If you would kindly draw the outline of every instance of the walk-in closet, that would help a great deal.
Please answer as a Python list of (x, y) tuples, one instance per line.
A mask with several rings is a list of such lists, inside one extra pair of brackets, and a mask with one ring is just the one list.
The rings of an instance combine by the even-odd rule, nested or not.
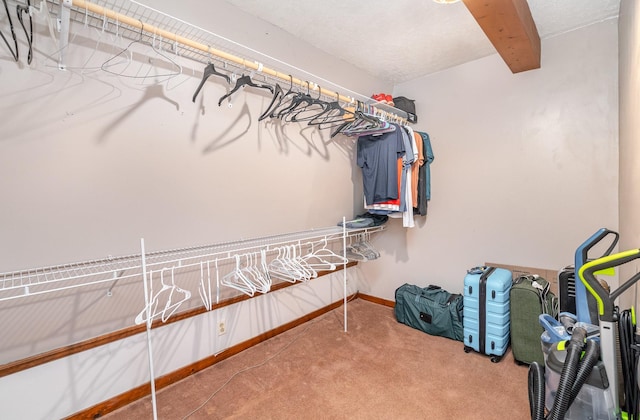
[[(494, 419), (497, 409), (513, 418), (528, 417), (527, 367), (516, 364), (509, 352), (499, 364), (465, 350), (461, 341), (428, 335), (399, 323), (394, 315), (395, 291), (404, 284), (434, 285), (461, 295), (468, 268), (493, 264), (513, 271), (530, 267), (550, 278), (571, 262), (577, 243), (603, 225), (620, 233), (619, 251), (639, 247), (640, 124), (635, 117), (640, 107), (639, 52), (640, 7), (633, 0), (608, 0), (586, 6), (579, 0), (554, 3), (538, 0), (349, 2), (339, 1), (4, 0), (0, 12), (0, 321), (0, 419), (123, 418), (470, 418)], [(458, 406), (460, 397), (494, 374), (505, 399), (497, 404), (480, 392), (466, 408)], [(612, 284), (639, 271), (637, 262), (620, 269)], [(632, 291), (620, 297), (626, 306), (638, 301)]]

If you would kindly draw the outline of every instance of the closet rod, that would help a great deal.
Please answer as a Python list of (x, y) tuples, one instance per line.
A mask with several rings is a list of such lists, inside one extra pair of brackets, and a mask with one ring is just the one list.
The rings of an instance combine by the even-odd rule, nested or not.
[[(311, 83), (281, 72), (263, 66), (261, 63), (241, 58), (204, 44), (189, 39), (168, 31), (162, 29), (150, 24), (145, 23), (140, 20), (83, 0), (72, 0), (72, 5), (78, 8), (86, 10), (141, 30), (204, 52), (209, 54), (279, 79), (302, 87)], [(325, 95), (347, 103), (353, 103), (355, 98), (345, 96), (334, 91), (322, 89), (321, 93)], [(406, 121), (402, 116), (377, 108), (376, 109), (379, 111), (392, 116), (401, 120)], [(313, 82), (312, 89), (316, 90), (319, 86)], [(377, 104), (373, 104), (374, 109)]]

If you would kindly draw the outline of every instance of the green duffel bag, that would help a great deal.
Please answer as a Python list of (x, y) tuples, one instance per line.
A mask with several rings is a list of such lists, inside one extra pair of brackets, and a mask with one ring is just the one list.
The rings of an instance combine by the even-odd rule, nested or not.
[(558, 299), (549, 289), (549, 283), (543, 278), (537, 275), (522, 275), (515, 279), (510, 292), (510, 300), (511, 346), (514, 359), (521, 364), (529, 364), (535, 361), (544, 367), (544, 358), (541, 346), (541, 335), (544, 330), (539, 321), (540, 314), (545, 313), (557, 318), (558, 310)]
[(394, 310), (397, 321), (432, 335), (442, 336), (459, 341), (463, 341), (463, 297), (459, 294), (452, 294), (438, 286), (433, 285), (423, 288), (415, 285), (405, 284), (395, 290), (395, 303)]

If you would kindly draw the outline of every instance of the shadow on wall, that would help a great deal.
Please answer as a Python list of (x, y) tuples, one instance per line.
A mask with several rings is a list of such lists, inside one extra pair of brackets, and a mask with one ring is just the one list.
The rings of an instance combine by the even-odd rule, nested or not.
[(147, 86), (144, 90), (143, 96), (135, 103), (109, 124), (98, 134), (97, 143), (103, 143), (112, 131), (125, 121), (134, 115), (136, 110), (142, 108), (144, 104), (153, 99), (160, 99), (176, 107), (177, 112), (180, 108), (179, 103), (166, 96), (163, 85), (157, 84), (153, 84)]
[[(251, 112), (245, 100), (240, 112), (234, 121), (229, 124), (225, 130), (221, 132), (219, 136), (210, 141), (207, 146), (203, 150), (203, 154), (207, 154), (222, 148), (240, 139), (248, 133), (252, 123)], [(243, 124), (244, 128), (241, 129), (240, 132), (232, 137), (227, 138), (228, 136), (238, 124)], [(246, 126), (244, 126), (243, 120), (246, 120)]]

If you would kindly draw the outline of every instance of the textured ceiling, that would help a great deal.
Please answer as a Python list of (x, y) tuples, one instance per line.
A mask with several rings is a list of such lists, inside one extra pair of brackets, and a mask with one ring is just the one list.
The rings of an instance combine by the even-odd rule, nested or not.
[[(313, 1), (309, 0), (224, 0), (252, 15), (257, 16), (320, 49), (344, 60), (381, 79), (396, 83), (407, 81), (497, 52), (462, 2), (447, 5), (439, 4), (429, 0), (369, 0), (365, 2), (338, 0)], [(540, 36), (543, 39), (618, 16), (620, 0), (527, 0)]]

